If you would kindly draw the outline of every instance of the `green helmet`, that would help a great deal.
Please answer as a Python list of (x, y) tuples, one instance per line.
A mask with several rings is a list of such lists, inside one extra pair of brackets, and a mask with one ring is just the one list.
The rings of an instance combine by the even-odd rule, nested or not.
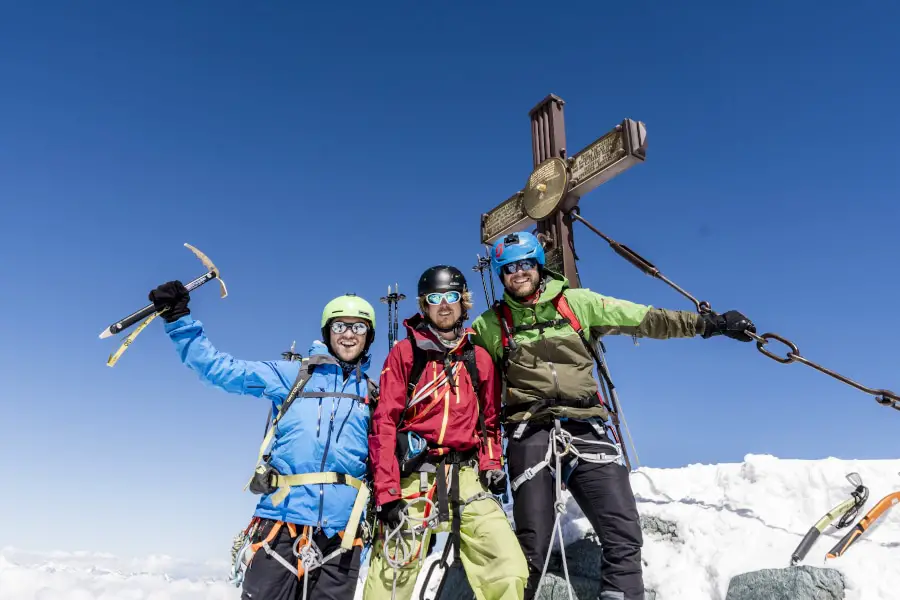
[(368, 320), (373, 331), (376, 326), (375, 312), (372, 306), (365, 300), (353, 294), (345, 294), (330, 301), (324, 308), (321, 323), (321, 327), (324, 329), (330, 320), (337, 317), (357, 317)]

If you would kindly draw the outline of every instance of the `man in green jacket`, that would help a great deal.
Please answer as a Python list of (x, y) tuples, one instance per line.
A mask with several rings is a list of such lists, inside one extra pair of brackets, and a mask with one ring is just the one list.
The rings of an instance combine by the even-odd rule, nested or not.
[(500, 366), (507, 386), (502, 414), (507, 439), (508, 468), (513, 493), (516, 534), (528, 561), (529, 575), (525, 598), (532, 599), (537, 591), (555, 525), (556, 479), (556, 450), (569, 449), (560, 455), (560, 478), (590, 522), (602, 545), (601, 600), (644, 600), (641, 557), (642, 536), (636, 504), (622, 457), (621, 440), (609, 438), (607, 424), (609, 413), (601, 397), (593, 374), (594, 358), (593, 340), (604, 335), (620, 334), (659, 339), (721, 336), (751, 342), (745, 331), (755, 332), (755, 327), (744, 315), (732, 310), (721, 315), (659, 309), (598, 294), (587, 289), (570, 289), (565, 277), (544, 268), (544, 251), (538, 240), (528, 232), (508, 234), (493, 246), (491, 263), (504, 288), (503, 301), (474, 320), (475, 343), (484, 347)]

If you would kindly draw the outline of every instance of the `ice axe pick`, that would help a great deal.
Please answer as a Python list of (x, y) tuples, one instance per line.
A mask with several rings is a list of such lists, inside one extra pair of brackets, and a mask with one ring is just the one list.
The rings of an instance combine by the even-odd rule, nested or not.
[[(152, 303), (107, 327), (99, 334), (99, 338), (103, 339), (119, 333), (140, 320), (145, 319), (134, 332), (127, 337), (117, 351), (111, 354), (106, 365), (112, 367), (140, 332), (157, 316), (166, 310), (156, 311)], [(192, 251), (207, 269), (206, 273), (184, 285), (186, 290), (190, 292), (214, 279), (219, 281), (221, 292), (221, 298), (227, 297), (227, 289), (225, 283), (220, 277), (219, 270), (209, 258), (201, 251), (188, 243), (184, 243), (185, 247)]]

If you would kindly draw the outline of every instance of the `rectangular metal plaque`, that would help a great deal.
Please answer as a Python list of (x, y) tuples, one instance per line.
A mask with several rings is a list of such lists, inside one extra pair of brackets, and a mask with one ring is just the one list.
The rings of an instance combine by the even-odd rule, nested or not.
[(492, 244), (503, 235), (510, 232), (524, 229), (534, 223), (525, 213), (522, 203), (522, 197), (517, 193), (512, 196), (489, 212), (482, 215), (481, 224), (481, 244)]
[(571, 172), (572, 183), (569, 194), (562, 208), (566, 210), (574, 206), (579, 198), (646, 158), (646, 127), (642, 122), (626, 119), (618, 126), (582, 150), (572, 157)]

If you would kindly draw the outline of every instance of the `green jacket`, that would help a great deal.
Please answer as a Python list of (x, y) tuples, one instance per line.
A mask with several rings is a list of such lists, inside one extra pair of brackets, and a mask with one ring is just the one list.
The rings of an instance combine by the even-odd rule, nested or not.
[(552, 302), (559, 294), (563, 294), (582, 327), (595, 340), (604, 335), (617, 334), (658, 339), (694, 337), (705, 332), (705, 323), (697, 313), (656, 308), (610, 297), (583, 288), (571, 289), (565, 277), (546, 270), (545, 288), (535, 306), (525, 306), (505, 293), (504, 300), (510, 308), (514, 327), (512, 334), (518, 348), (510, 350), (506, 365), (502, 362), (503, 354), (500, 324), (494, 310), (486, 310), (471, 324), (476, 334), (473, 341), (486, 349), (503, 370), (506, 387), (504, 413), (506, 421), (542, 420), (556, 416), (578, 418), (598, 417), (605, 421), (609, 414), (599, 400), (597, 382), (593, 375), (594, 360), (572, 327), (565, 323), (519, 331), (514, 329), (561, 319)]

